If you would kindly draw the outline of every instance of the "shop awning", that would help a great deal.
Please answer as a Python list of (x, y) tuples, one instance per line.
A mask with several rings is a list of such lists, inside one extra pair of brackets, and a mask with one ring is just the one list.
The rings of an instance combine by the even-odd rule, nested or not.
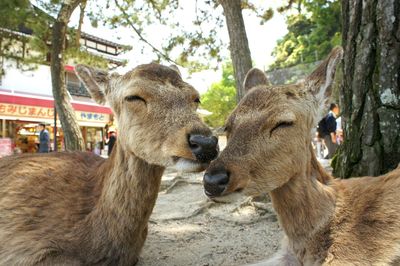
[[(41, 121), (51, 123), (54, 119), (54, 101), (52, 98), (37, 96), (30, 96), (13, 94), (0, 92), (0, 118), (5, 119), (23, 120), (28, 121)], [(103, 126), (110, 121), (110, 115), (112, 112), (109, 107), (101, 106), (93, 102), (80, 102), (73, 99), (71, 102), (76, 114), (78, 122), (81, 126)]]

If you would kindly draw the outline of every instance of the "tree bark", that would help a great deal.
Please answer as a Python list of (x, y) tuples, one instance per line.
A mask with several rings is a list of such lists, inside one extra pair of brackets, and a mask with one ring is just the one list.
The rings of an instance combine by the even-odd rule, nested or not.
[(397, 167), (400, 160), (400, 28), (400, 2), (396, 0), (342, 0), (343, 38), (344, 55), (343, 76), (340, 103), (342, 110), (342, 119), (344, 123), (345, 141), (339, 149), (334, 168), (334, 175), (342, 177), (371, 175), (376, 176), (387, 172)]
[(65, 50), (66, 42), (65, 42), (68, 23), (71, 15), (74, 10), (79, 4), (81, 0), (67, 0), (62, 3), (61, 8), (55, 21), (53, 26), (51, 52), (51, 70), (53, 93), (56, 108), (64, 134), (66, 150), (84, 150), (84, 144), (82, 135), (76, 119), (75, 113), (69, 99), (65, 81), (64, 60), (63, 55)]
[(251, 55), (248, 43), (243, 17), (242, 15), (241, 0), (219, 0), (219, 2), (223, 8), (229, 35), (230, 43), (230, 51), (233, 67), (236, 85), (236, 90), (237, 94), (236, 96), (238, 103), (244, 95), (244, 91), (243, 84), (245, 76), (252, 67)]

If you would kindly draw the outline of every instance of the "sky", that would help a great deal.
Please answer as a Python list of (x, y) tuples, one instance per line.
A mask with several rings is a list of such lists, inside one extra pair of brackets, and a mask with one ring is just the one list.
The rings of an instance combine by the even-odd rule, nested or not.
[[(277, 40), (283, 37), (287, 32), (284, 15), (275, 11), (272, 19), (267, 22), (263, 25), (260, 25), (259, 20), (252, 12), (244, 10), (243, 15), (252, 58), (255, 67), (266, 70), (273, 61), (271, 53), (276, 45)], [(92, 27), (88, 19), (86, 18), (82, 27), (84, 32), (112, 41), (133, 46), (132, 50), (122, 55), (121, 58), (128, 59), (128, 65), (116, 71), (123, 73), (133, 68), (137, 65), (151, 62), (157, 58), (152, 50), (141, 41), (130, 28), (118, 28), (118, 30), (112, 30), (105, 26), (100, 25), (96, 28)], [(208, 89), (212, 83), (217, 82), (221, 80), (222, 74), (221, 65), (218, 70), (208, 70), (196, 73), (189, 74), (186, 70), (180, 67), (184, 79), (195, 87), (200, 93), (204, 93)], [(157, 25), (150, 25), (145, 28), (146, 39), (156, 47), (160, 47), (160, 44), (166, 42), (170, 33), (173, 29), (168, 28)], [(181, 25), (188, 27), (192, 27), (192, 21), (195, 15), (195, 1), (179, 1), (182, 6), (182, 10), (175, 15), (181, 19)], [(278, 0), (261, 0), (256, 3), (263, 7), (271, 7), (275, 10), (278, 6), (282, 5), (282, 1)], [(229, 43), (229, 39), (226, 24), (219, 33), (220, 37), (225, 43)], [(78, 20), (79, 13), (77, 8), (72, 17), (70, 25), (74, 26)], [(229, 52), (227, 46), (223, 55), (229, 60)], [(215, 12), (223, 12), (220, 6)]]

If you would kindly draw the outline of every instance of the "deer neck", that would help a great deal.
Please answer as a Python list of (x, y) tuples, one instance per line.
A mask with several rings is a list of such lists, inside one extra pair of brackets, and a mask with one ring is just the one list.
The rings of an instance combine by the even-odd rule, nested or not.
[(279, 221), (290, 241), (297, 240), (303, 242), (322, 230), (330, 223), (334, 211), (335, 203), (335, 195), (333, 189), (326, 185), (331, 178), (323, 169), (318, 162), (313, 153), (309, 157), (308, 165), (298, 175), (294, 176), (284, 185), (270, 192), (273, 205), (277, 213)]
[(103, 175), (102, 182), (99, 189), (100, 193), (97, 203), (91, 217), (91, 222), (94, 230), (98, 237), (98, 242), (110, 241), (116, 243), (121, 243), (131, 245), (137, 245), (139, 250), (147, 234), (147, 224), (151, 213), (155, 204), (160, 186), (161, 178), (165, 168), (160, 166), (150, 164), (131, 153), (123, 149), (118, 140), (110, 157), (98, 171)]

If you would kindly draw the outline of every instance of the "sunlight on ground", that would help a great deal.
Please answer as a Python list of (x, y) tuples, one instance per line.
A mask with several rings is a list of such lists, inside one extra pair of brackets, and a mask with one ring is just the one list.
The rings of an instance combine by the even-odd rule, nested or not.
[(200, 225), (190, 224), (179, 224), (179, 226), (168, 226), (161, 228), (159, 228), (159, 231), (164, 233), (177, 235), (189, 235), (191, 234), (200, 232), (202, 228)]
[(249, 218), (247, 219), (253, 218), (256, 213), (256, 209), (254, 207), (250, 206), (246, 206), (241, 208), (236, 210), (236, 211), (232, 213), (232, 216), (237, 217), (241, 217), (239, 218), (244, 219)]

